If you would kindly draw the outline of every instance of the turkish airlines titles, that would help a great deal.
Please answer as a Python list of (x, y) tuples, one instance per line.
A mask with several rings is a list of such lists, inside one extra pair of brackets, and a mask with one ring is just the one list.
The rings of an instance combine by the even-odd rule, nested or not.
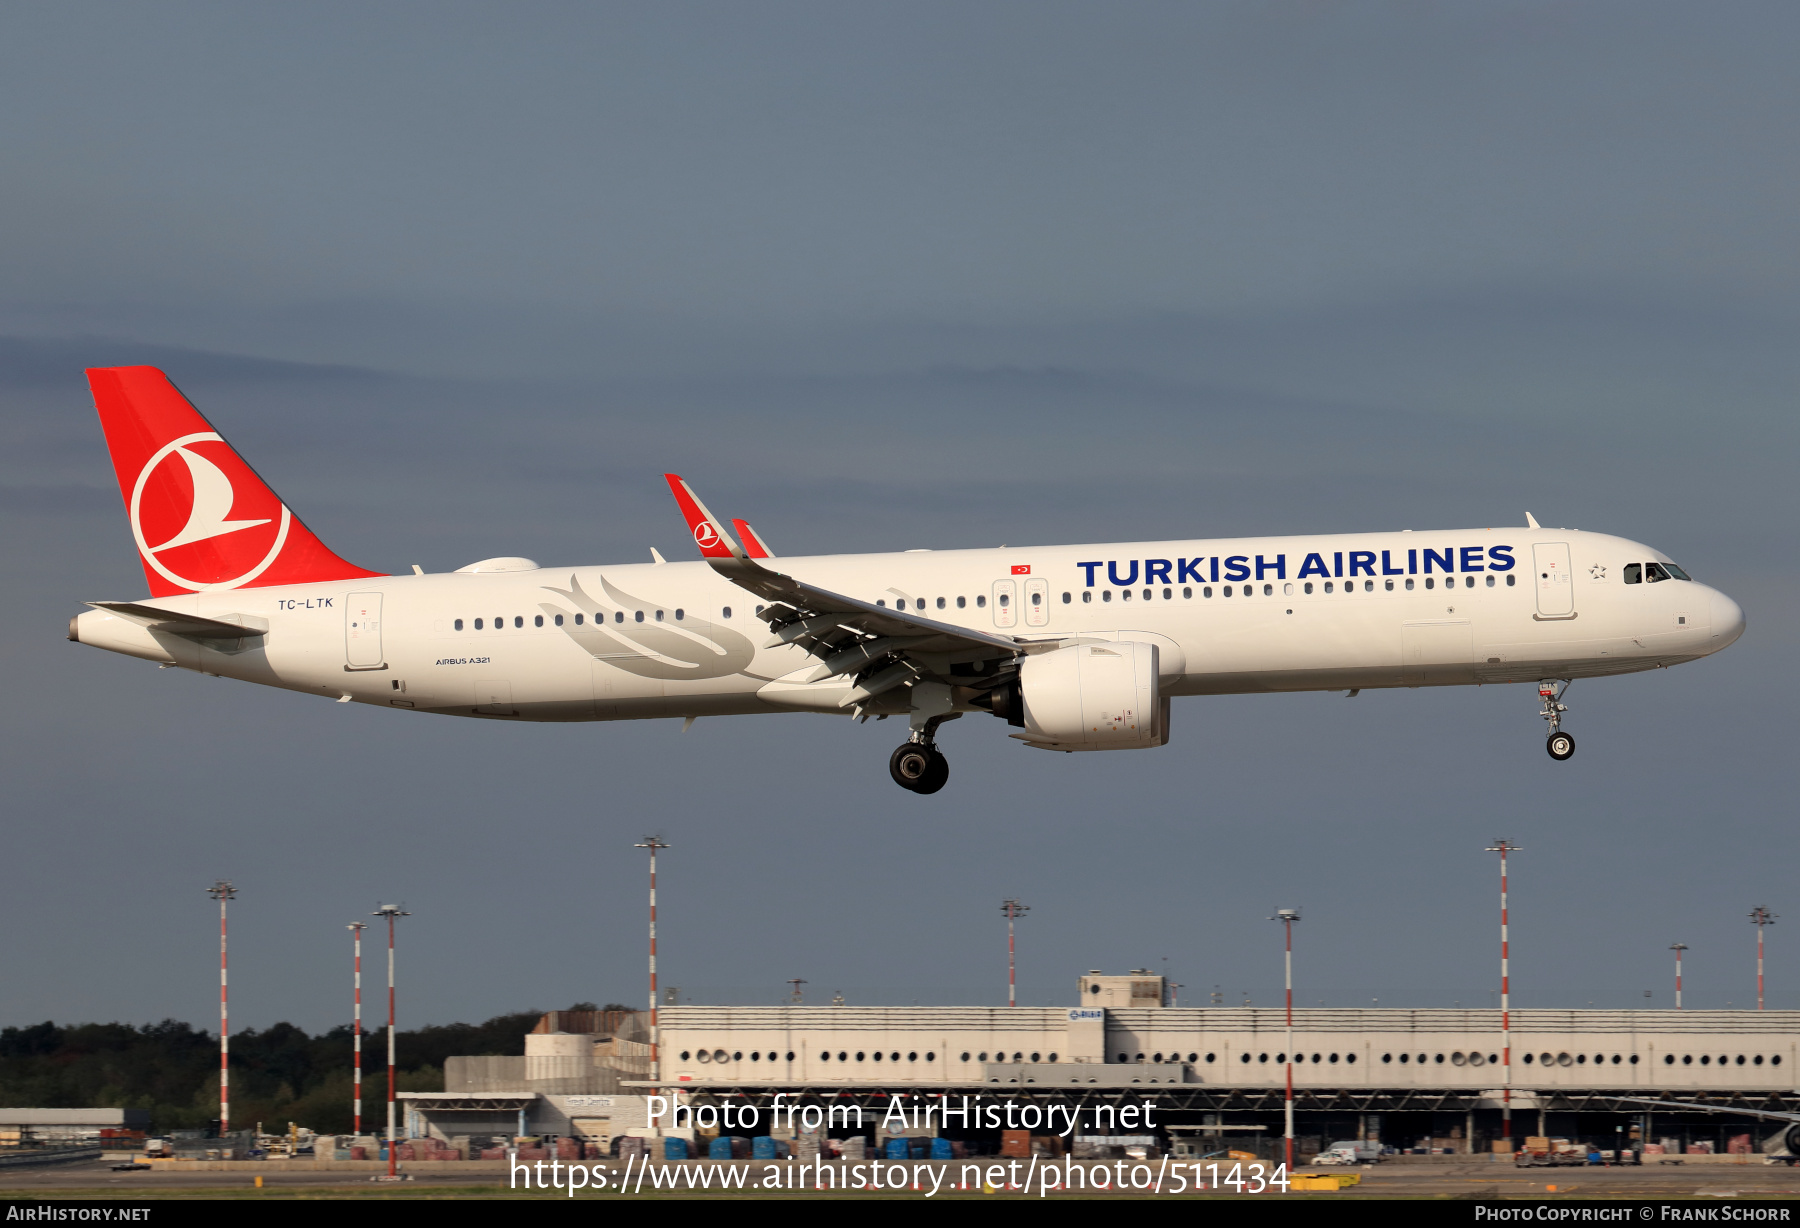
[[(1516, 566), (1511, 545), (1407, 549), (1403, 565), (1394, 557), (1398, 552), (1390, 550), (1332, 551), (1329, 565), (1323, 552), (1306, 553), (1294, 578), (1410, 575), (1465, 572), (1508, 572)], [(1167, 559), (1123, 560), (1127, 572), (1120, 574), (1121, 560), (1079, 562), (1074, 565), (1084, 570), (1085, 587), (1199, 583), (1289, 578), (1286, 553), (1267, 558), (1261, 554)], [(1097, 582), (1096, 573), (1104, 567), (1105, 581)]]

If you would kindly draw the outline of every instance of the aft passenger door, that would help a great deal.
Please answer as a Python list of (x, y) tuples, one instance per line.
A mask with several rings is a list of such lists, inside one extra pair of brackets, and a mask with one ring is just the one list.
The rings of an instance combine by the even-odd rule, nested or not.
[(378, 592), (347, 594), (345, 611), (346, 671), (381, 670), (386, 668), (383, 655), (381, 633), (382, 594)]
[(1534, 570), (1536, 574), (1537, 594), (1537, 616), (1541, 619), (1562, 619), (1575, 617), (1575, 605), (1570, 550), (1568, 543), (1539, 543), (1533, 545)]

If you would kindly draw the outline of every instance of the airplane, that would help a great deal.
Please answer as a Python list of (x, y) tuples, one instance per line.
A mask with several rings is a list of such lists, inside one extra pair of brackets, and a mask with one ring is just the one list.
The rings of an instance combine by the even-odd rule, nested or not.
[(1743, 610), (1651, 547), (1617, 536), (1569, 529), (1493, 528), (781, 557), (742, 519), (727, 530), (677, 474), (665, 475), (701, 558), (690, 561), (547, 567), (523, 557), (486, 558), (447, 574), (390, 575), (354, 566), (323, 545), (158, 368), (93, 368), (87, 373), (150, 591), (146, 599), (93, 601), (69, 622), (69, 640), (174, 667), (379, 707), (492, 720), (575, 721), (681, 718), (787, 712), (908, 720), (908, 739), (889, 756), (891, 778), (912, 793), (935, 794), (949, 777), (937, 734), (947, 720), (991, 714), (1027, 747), (1066, 752), (1157, 748), (1170, 742), (1172, 697), (1535, 682), (1552, 759), (1573, 755), (1564, 699), (1572, 680), (1670, 667), (1721, 651), (1744, 632)]

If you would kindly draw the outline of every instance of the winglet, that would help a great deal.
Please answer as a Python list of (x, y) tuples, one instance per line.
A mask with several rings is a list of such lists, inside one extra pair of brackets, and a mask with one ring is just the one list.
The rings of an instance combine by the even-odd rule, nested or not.
[(691, 531), (693, 538), (703, 557), (710, 559), (745, 558), (745, 553), (723, 526), (700, 502), (686, 482), (677, 474), (664, 474)]
[(1529, 528), (1535, 530), (1541, 527), (1529, 510), (1526, 514), (1527, 524)]
[(745, 520), (733, 518), (732, 524), (749, 557), (753, 559), (767, 559), (776, 557), (752, 527)]

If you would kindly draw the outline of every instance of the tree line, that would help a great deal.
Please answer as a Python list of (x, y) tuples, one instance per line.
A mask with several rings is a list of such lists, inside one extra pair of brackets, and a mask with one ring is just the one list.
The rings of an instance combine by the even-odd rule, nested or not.
[[(210, 1127), (219, 1116), (219, 1037), (182, 1020), (138, 1025), (119, 1023), (59, 1025), (53, 1022), (0, 1029), (0, 1107), (118, 1107), (150, 1110), (152, 1133)], [(289, 1121), (322, 1133), (348, 1133), (352, 1127), (353, 1033), (348, 1024), (314, 1035), (283, 1021), (263, 1030), (245, 1029), (230, 1036), (232, 1128), (250, 1128), (260, 1121), (266, 1131), (286, 1131)], [(525, 1037), (545, 1012), (533, 1010), (498, 1015), (480, 1024), (431, 1025), (396, 1032), (397, 1091), (442, 1091), (444, 1062), (450, 1055), (523, 1055)], [(376, 1131), (385, 1117), (385, 1030), (365, 1030), (363, 1044), (364, 1131)], [(568, 1009), (595, 1010), (593, 1003), (579, 1003)]]

